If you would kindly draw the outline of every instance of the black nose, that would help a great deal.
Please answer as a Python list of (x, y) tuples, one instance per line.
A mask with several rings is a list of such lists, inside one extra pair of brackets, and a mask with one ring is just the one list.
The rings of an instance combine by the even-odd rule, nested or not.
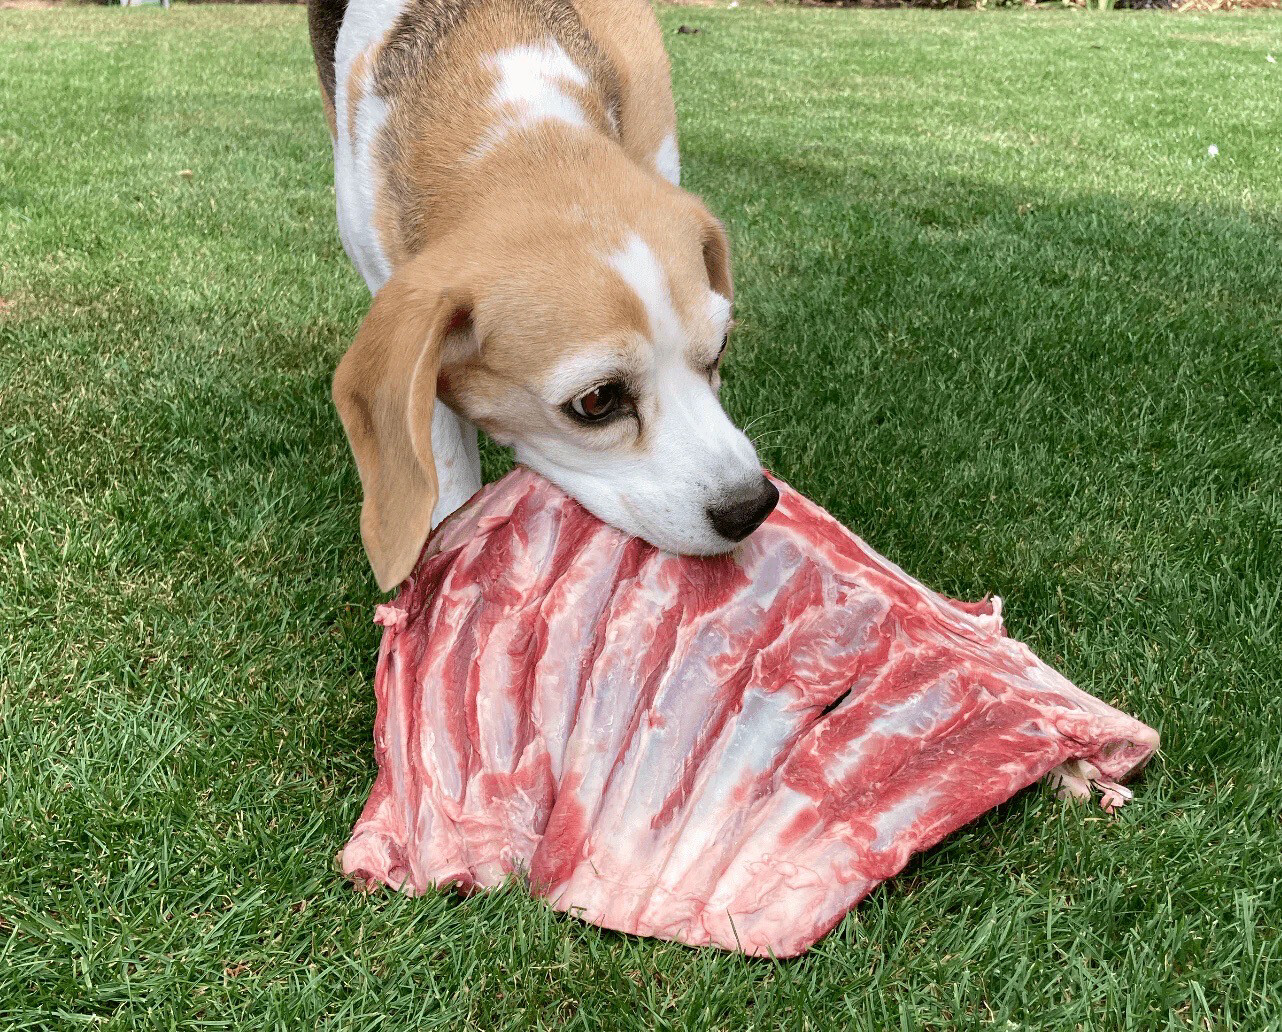
[(778, 502), (779, 492), (773, 483), (764, 477), (747, 487), (733, 492), (717, 504), (707, 509), (707, 516), (714, 530), (724, 538), (737, 542), (744, 539), (760, 526), (773, 510)]

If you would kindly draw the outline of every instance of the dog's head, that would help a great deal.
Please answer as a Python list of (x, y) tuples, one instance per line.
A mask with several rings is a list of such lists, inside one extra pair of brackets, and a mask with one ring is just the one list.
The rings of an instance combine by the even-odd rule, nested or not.
[(437, 490), (431, 435), (433, 406), (438, 396), (606, 522), (673, 553), (714, 554), (728, 551), (757, 527), (775, 506), (777, 491), (764, 476), (751, 442), (727, 417), (717, 397), (731, 320), (732, 285), (725, 231), (698, 201), (676, 191), (624, 223), (579, 212), (575, 217), (507, 219), (442, 241), (404, 264), (381, 290), (335, 377), (334, 397), (358, 464), (365, 496), (361, 523), (364, 542), (380, 586), (391, 589), (410, 572), (426, 539)]

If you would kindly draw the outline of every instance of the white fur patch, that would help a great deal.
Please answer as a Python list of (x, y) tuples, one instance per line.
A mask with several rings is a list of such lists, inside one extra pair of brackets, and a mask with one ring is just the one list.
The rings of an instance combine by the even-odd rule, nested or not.
[(405, 8), (406, 0), (355, 0), (346, 7), (335, 49), (336, 74), (339, 80), (345, 79), (352, 63), (359, 54), (382, 40)]
[(438, 480), (438, 499), (432, 514), (433, 528), (468, 501), (482, 485), (481, 479), (478, 434), (474, 426), (438, 399), (434, 406), (432, 424), (432, 445)]
[(674, 185), (680, 186), (681, 170), (678, 143), (675, 134), (669, 134), (664, 140), (654, 155), (654, 164), (659, 174)]
[[(377, 95), (365, 95), (359, 100), (350, 136), (341, 128), (345, 119), (340, 116), (340, 130), (334, 146), (336, 211), (340, 238), (346, 251), (372, 293), (376, 293), (391, 275), (392, 269), (384, 251), (376, 226), (376, 212), (381, 179), (374, 157), (375, 145), (387, 119), (388, 105)], [(346, 113), (346, 88), (335, 92), (344, 105), (337, 110)]]
[(711, 323), (719, 332), (723, 332), (731, 317), (732, 307), (730, 300), (718, 292), (710, 291), (708, 295), (708, 313)]
[[(351, 125), (348, 118), (352, 68), (361, 54), (372, 54), (404, 9), (406, 0), (355, 0), (346, 10), (335, 47), (335, 102), (337, 129), (334, 145), (336, 208), (340, 237), (348, 254), (372, 292), (376, 292), (392, 273), (376, 229), (375, 212), (381, 180), (373, 152), (389, 111), (385, 100), (367, 91), (360, 99)], [(369, 86), (368, 75), (362, 86)]]
[(499, 78), (489, 103), (500, 113), (500, 121), (486, 133), (482, 141), (472, 152), (475, 159), (481, 157), (509, 135), (543, 121), (557, 121), (576, 128), (587, 128), (587, 117), (580, 103), (567, 92), (566, 86), (587, 87), (589, 80), (587, 74), (578, 67), (558, 43), (551, 41), (540, 45), (520, 45), (497, 54), (490, 62)]
[(608, 256), (607, 264), (615, 270), (641, 301), (649, 319), (651, 336), (656, 346), (661, 348), (680, 347), (686, 334), (675, 310), (665, 272), (653, 252), (641, 237), (634, 233), (629, 236), (621, 249)]

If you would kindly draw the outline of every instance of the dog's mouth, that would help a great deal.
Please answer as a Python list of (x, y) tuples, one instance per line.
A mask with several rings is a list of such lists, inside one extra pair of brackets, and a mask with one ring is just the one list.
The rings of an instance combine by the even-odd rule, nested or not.
[(779, 498), (778, 488), (762, 474), (758, 481), (738, 491), (728, 493), (700, 509), (694, 506), (686, 522), (692, 532), (675, 534), (670, 528), (656, 526), (652, 515), (632, 497), (625, 493), (618, 494), (618, 502), (625, 515), (624, 520), (612, 519), (598, 512), (589, 502), (579, 499), (582, 504), (600, 518), (624, 532), (643, 539), (660, 550), (674, 555), (715, 556), (732, 552), (761, 526), (774, 510)]

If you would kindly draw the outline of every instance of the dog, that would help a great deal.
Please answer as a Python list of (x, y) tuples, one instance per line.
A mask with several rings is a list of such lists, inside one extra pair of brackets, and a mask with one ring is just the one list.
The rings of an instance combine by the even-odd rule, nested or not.
[(682, 189), (669, 62), (654, 12), (646, 0), (310, 0), (309, 28), (334, 155), (337, 220), (342, 244), (375, 298), (334, 378), (333, 397), (357, 464), (363, 491), (361, 535), (379, 586), (388, 591), (409, 575), (432, 528), (481, 488), (477, 426), (604, 521), (669, 552), (700, 555), (727, 553), (764, 521), (779, 498), (746, 435), (731, 422), (719, 402), (720, 372), (732, 320), (733, 287), (726, 230), (698, 198)]

